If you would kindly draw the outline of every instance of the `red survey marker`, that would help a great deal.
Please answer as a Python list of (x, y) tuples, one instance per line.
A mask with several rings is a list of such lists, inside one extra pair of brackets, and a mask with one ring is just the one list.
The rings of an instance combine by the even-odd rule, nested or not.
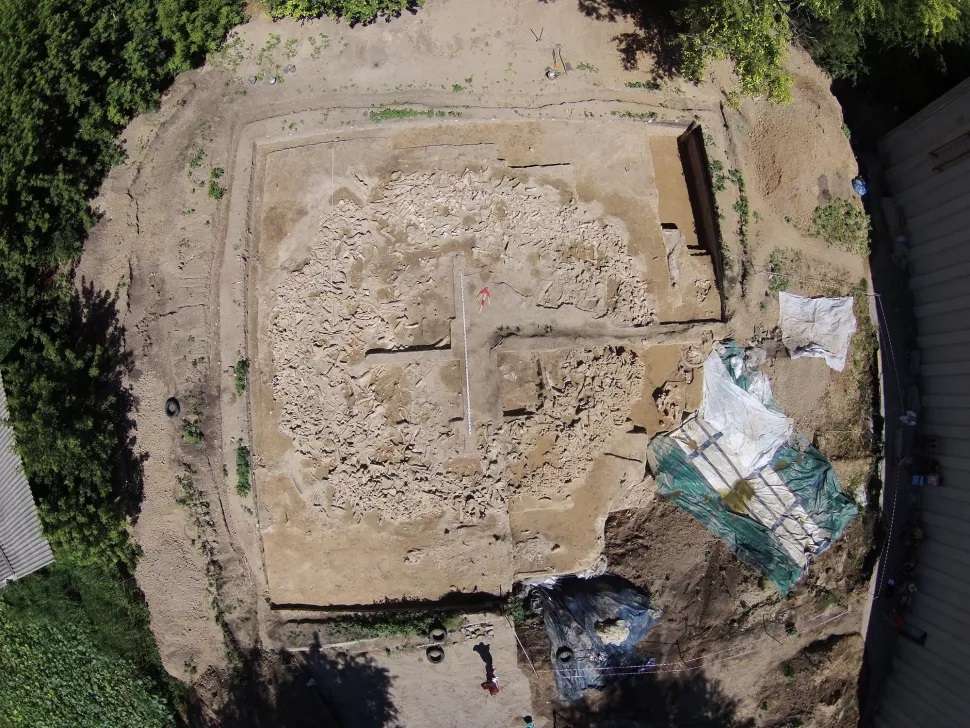
[(484, 311), (488, 304), (492, 295), (490, 289), (484, 286), (478, 293), (480, 304), (480, 311)]

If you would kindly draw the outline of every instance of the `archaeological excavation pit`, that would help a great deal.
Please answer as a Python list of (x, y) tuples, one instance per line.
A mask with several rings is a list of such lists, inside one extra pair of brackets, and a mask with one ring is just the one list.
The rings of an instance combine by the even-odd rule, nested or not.
[(699, 206), (681, 159), (683, 129), (631, 121), (447, 121), (377, 125), (372, 127), (256, 144), (250, 218), (252, 239), (247, 272), (248, 356), (253, 364), (250, 415), (260, 531), (271, 600), (276, 605), (332, 607), (404, 600), (433, 600), (454, 592), (504, 594), (517, 579), (582, 570), (593, 566), (601, 550), (602, 526), (609, 511), (644, 479), (644, 452), (650, 436), (700, 397), (691, 362), (722, 310), (713, 260), (694, 212)]

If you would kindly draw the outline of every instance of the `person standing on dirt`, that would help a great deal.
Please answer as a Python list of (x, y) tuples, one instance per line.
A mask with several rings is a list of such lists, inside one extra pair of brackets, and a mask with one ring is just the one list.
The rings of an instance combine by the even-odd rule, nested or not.
[(497, 695), (500, 689), (497, 680), (489, 645), (483, 642), (480, 642), (472, 648), (481, 658), (485, 664), (485, 681), (481, 683), (482, 689), (487, 691), (491, 695)]

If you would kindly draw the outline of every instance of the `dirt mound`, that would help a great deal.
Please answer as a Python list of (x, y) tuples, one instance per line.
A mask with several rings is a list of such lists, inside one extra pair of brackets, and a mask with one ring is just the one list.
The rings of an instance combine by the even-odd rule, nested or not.
[(790, 104), (769, 104), (746, 102), (742, 107), (742, 115), (748, 128), (747, 139), (750, 163), (756, 174), (756, 184), (762, 196), (779, 216), (787, 217), (806, 226), (816, 206), (834, 196), (846, 197), (851, 194), (851, 180), (855, 174), (855, 164), (844, 129), (841, 108), (827, 89), (828, 81), (803, 52), (793, 51), (791, 63), (794, 81), (793, 100)]

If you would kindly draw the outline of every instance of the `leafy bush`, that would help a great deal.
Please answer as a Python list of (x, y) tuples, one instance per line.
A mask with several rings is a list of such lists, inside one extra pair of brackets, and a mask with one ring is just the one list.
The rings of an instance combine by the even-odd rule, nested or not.
[(324, 15), (345, 19), (352, 24), (373, 22), (379, 17), (395, 17), (406, 11), (412, 11), (423, 5), (423, 0), (265, 0), (273, 19), (288, 17), (300, 20), (315, 18)]
[(837, 198), (824, 205), (817, 206), (813, 213), (810, 229), (811, 234), (824, 240), (831, 246), (866, 256), (869, 252), (871, 223), (866, 211), (849, 200), (842, 198)]
[(48, 569), (7, 587), (0, 595), (0, 695), (0, 724), (12, 727), (100, 728), (106, 726), (173, 727), (172, 699), (178, 696), (165, 674), (149, 628), (148, 613), (142, 601), (110, 571), (97, 567), (79, 565), (63, 552), (58, 562)]
[(250, 450), (245, 444), (238, 444), (236, 451), (236, 460), (237, 490), (239, 494), (244, 496), (249, 494), (251, 490), (251, 467)]
[(135, 554), (126, 531), (126, 512), (140, 496), (139, 472), (128, 467), (131, 423), (126, 416), (131, 402), (122, 377), (130, 362), (122, 349), (122, 333), (115, 317), (114, 298), (87, 288), (77, 294), (69, 280), (57, 279), (33, 301), (34, 324), (21, 339), (15, 353), (4, 362), (3, 375), (8, 394), (8, 408), (24, 468), (37, 501), (45, 531), (55, 548), (67, 548), (84, 560), (109, 566), (133, 566)]

